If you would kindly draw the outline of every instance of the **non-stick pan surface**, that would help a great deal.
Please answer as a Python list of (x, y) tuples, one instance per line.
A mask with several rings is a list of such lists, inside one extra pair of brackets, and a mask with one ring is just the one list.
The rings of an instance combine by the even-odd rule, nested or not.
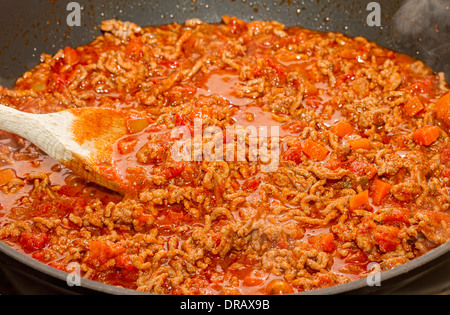
[[(380, 0), (376, 1), (344, 0), (277, 0), (273, 1), (251, 0), (165, 0), (158, 1), (132, 0), (121, 1), (99, 0), (28, 0), (24, 1), (2, 0), (0, 4), (0, 86), (12, 87), (16, 79), (26, 71), (38, 64), (41, 53), (53, 54), (68, 44), (73, 47), (88, 43), (100, 35), (99, 26), (101, 21), (112, 18), (131, 21), (139, 25), (158, 25), (176, 22), (182, 23), (188, 18), (198, 18), (211, 23), (220, 22), (222, 15), (235, 16), (246, 21), (259, 20), (277, 20), (288, 26), (296, 25), (324, 32), (341, 32), (350, 36), (362, 36), (388, 48), (423, 60), (437, 72), (444, 72), (450, 80), (450, 0)], [(13, 282), (17, 293), (110, 294), (127, 294), (136, 292), (118, 288), (83, 279), (80, 286), (67, 286), (67, 274), (25, 256), (0, 241), (0, 274), (4, 283)], [(450, 242), (417, 259), (381, 274), (381, 286), (370, 286), (365, 279), (342, 285), (312, 292), (316, 294), (358, 294), (391, 293), (440, 269), (449, 267), (450, 261)], [(71, 14), (80, 7), (78, 20)], [(450, 282), (444, 278), (444, 286)], [(79, 25), (74, 25), (74, 21), (79, 21)]]

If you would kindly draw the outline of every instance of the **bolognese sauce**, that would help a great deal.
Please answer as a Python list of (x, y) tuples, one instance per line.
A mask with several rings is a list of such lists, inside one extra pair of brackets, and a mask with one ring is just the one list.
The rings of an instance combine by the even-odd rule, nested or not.
[[(449, 130), (450, 96), (444, 74), (435, 73), (421, 61), (379, 46), (361, 37), (351, 38), (339, 33), (322, 33), (297, 27), (287, 27), (277, 22), (247, 22), (225, 15), (220, 24), (208, 24), (197, 19), (161, 26), (141, 27), (133, 23), (111, 20), (101, 23), (103, 34), (91, 43), (76, 48), (66, 47), (54, 55), (42, 54), (41, 63), (18, 79), (13, 89), (0, 89), (0, 102), (25, 112), (48, 113), (71, 108), (98, 107), (118, 109), (128, 113), (128, 134), (116, 142), (114, 149), (115, 170), (132, 184), (132, 191), (124, 194), (113, 192), (86, 181), (52, 159), (28, 141), (15, 135), (0, 131), (0, 240), (41, 262), (67, 272), (70, 263), (78, 263), (83, 277), (109, 284), (146, 292), (165, 294), (288, 294), (333, 286), (365, 277), (370, 273), (369, 263), (378, 263), (381, 270), (388, 270), (414, 259), (448, 241), (450, 234), (450, 149)], [(277, 168), (269, 172), (262, 171), (263, 160), (251, 159), (247, 150), (243, 160), (207, 159), (177, 160), (169, 153), (177, 139), (170, 131), (182, 126), (193, 137), (196, 119), (201, 119), (203, 128), (211, 126), (224, 130), (229, 126), (278, 127), (279, 155)], [(235, 143), (237, 138), (223, 136), (223, 144)]]

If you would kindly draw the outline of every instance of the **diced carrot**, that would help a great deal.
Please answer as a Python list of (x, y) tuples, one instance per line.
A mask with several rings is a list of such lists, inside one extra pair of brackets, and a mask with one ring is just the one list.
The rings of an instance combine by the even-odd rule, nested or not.
[(16, 178), (16, 174), (15, 174), (14, 170), (10, 169), (3, 169), (5, 170), (0, 170), (0, 186), (2, 186), (8, 184), (11, 180)]
[(370, 208), (369, 197), (369, 191), (367, 190), (364, 191), (350, 198), (350, 202), (349, 206), (350, 210), (361, 209), (366, 208)]
[(304, 143), (303, 147), (302, 149), (305, 154), (306, 155), (310, 158), (320, 161), (324, 160), (327, 156), (329, 152), (327, 148), (320, 144), (310, 139), (307, 139)]
[(349, 146), (353, 149), (362, 149), (369, 150), (370, 148), (370, 140), (366, 138), (362, 138), (360, 139), (350, 140), (347, 142)]
[(352, 125), (350, 123), (344, 122), (337, 122), (331, 129), (331, 131), (339, 137), (341, 138), (352, 133), (353, 133), (354, 129)]
[(420, 111), (424, 109), (424, 106), (418, 96), (412, 96), (414, 97), (410, 98), (404, 106), (404, 110), (406, 115), (410, 117), (412, 117), (419, 113)]
[(449, 92), (443, 96), (436, 101), (436, 117), (441, 120), (449, 127), (450, 127), (450, 92)]
[(372, 202), (376, 205), (380, 205), (383, 200), (390, 194), (390, 190), (392, 186), (392, 185), (386, 182), (379, 179), (375, 179), (372, 184), (371, 187), (371, 192)]
[(434, 126), (425, 126), (421, 128), (420, 128), (413, 133), (413, 137), (416, 142), (421, 145), (429, 146), (430, 145), (438, 139), (440, 135), (440, 131), (438, 127)]

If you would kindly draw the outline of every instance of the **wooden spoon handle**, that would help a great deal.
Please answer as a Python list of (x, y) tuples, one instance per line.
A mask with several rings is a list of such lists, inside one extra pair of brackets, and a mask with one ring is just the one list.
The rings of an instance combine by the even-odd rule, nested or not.
[(72, 159), (72, 150), (80, 150), (79, 146), (71, 138), (70, 127), (74, 116), (68, 112), (61, 112), (49, 114), (33, 114), (19, 111), (0, 104), (0, 129), (16, 134), (30, 141), (43, 151), (54, 158), (59, 161), (66, 161)]
[(16, 134), (25, 138), (29, 138), (30, 133), (32, 136), (36, 131), (36, 120), (33, 114), (22, 112), (6, 106), (0, 104), (0, 129)]
[[(0, 129), (16, 134), (30, 141), (47, 154), (65, 166), (84, 178), (107, 188), (117, 191), (122, 189), (119, 184), (109, 178), (111, 173), (115, 171), (111, 161), (111, 156), (107, 154), (100, 159), (100, 163), (97, 163), (92, 159), (102, 155), (95, 151), (96, 147), (92, 148), (87, 145), (78, 143), (74, 138), (73, 130), (76, 119), (73, 113), (69, 111), (63, 111), (47, 114), (34, 114), (22, 112), (0, 104)], [(123, 120), (118, 120), (120, 128), (112, 124), (108, 125), (107, 130), (104, 130), (107, 137), (104, 139), (93, 139), (97, 146), (104, 144), (99, 148), (105, 148), (113, 143), (118, 136), (114, 133), (112, 137), (106, 131), (113, 131), (118, 129), (120, 135), (124, 128)], [(100, 169), (99, 164), (104, 167), (106, 162), (110, 162), (111, 166), (108, 170)], [(104, 152), (100, 149), (100, 153)]]

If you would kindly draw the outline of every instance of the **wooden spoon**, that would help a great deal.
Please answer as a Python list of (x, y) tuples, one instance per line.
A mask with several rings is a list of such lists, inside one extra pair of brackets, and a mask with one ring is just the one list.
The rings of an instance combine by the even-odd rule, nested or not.
[[(16, 134), (30, 141), (40, 149), (66, 167), (85, 179), (117, 192), (124, 193), (130, 188), (126, 180), (122, 178), (114, 167), (113, 154), (113, 146), (121, 138), (131, 133), (129, 126), (131, 120), (137, 117), (125, 111), (103, 108), (93, 108), (71, 109), (49, 114), (33, 114), (19, 111), (0, 104), (0, 129)], [(145, 122), (140, 124), (144, 128), (147, 124), (145, 118), (140, 118)]]

